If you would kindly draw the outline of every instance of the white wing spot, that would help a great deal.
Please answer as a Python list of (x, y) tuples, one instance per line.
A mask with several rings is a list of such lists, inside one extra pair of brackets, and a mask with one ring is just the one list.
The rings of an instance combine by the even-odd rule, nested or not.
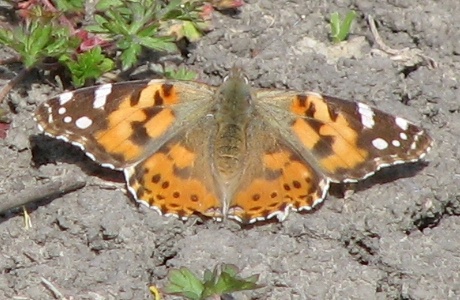
[(148, 84), (148, 85), (161, 84), (165, 82), (165, 80), (161, 79), (153, 79), (149, 81)]
[(92, 120), (85, 116), (78, 118), (75, 123), (77, 127), (81, 129), (85, 129), (91, 126), (93, 122)]
[(58, 110), (58, 114), (62, 115), (66, 113), (66, 111), (67, 111), (65, 107), (60, 107)]
[(408, 136), (404, 133), (400, 133), (400, 138), (403, 140), (407, 140), (408, 138)]
[(63, 118), (64, 123), (69, 123), (73, 120), (72, 119), (70, 116), (66, 116), (65, 118), (64, 116), (64, 120)]
[(88, 152), (85, 152), (86, 155), (93, 160), (96, 161), (96, 159), (94, 155)]
[(50, 114), (48, 116), (48, 122), (50, 125), (53, 121), (53, 116), (54, 115)]
[(52, 109), (49, 105), (48, 103), (44, 103), (43, 106), (47, 108), (47, 112), (48, 114), (52, 114)]
[(398, 117), (396, 117), (395, 121), (398, 127), (399, 127), (403, 130), (406, 131), (408, 129), (409, 123), (408, 121), (402, 118)]
[(107, 100), (107, 96), (111, 93), (112, 89), (112, 84), (105, 84), (103, 85), (102, 85), (95, 90), (95, 99), (93, 103), (93, 108), (97, 109), (99, 108), (103, 108), (105, 105)]
[(393, 140), (392, 143), (392, 145), (396, 147), (400, 147), (401, 145), (401, 143), (397, 140)]
[(373, 146), (378, 149), (381, 150), (383, 150), (387, 148), (388, 147), (388, 143), (384, 140), (380, 138), (377, 138), (372, 141)]
[(372, 109), (367, 105), (362, 103), (358, 103), (358, 112), (360, 113), (361, 117), (361, 121), (363, 125), (367, 128), (372, 129), (374, 126), (375, 125), (374, 116), (375, 115)]
[(73, 92), (66, 92), (62, 94), (59, 97), (59, 102), (61, 106), (66, 104), (68, 102), (73, 98)]

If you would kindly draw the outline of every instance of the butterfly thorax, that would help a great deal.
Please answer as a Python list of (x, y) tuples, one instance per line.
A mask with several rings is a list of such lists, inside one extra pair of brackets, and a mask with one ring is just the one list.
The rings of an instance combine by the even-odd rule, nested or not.
[(247, 125), (252, 115), (251, 94), (251, 89), (242, 74), (237, 69), (220, 88), (216, 94), (216, 107), (214, 116), (217, 125), (217, 129), (213, 141), (213, 153), (214, 165), (218, 173), (223, 180), (228, 182), (242, 172), (246, 150), (247, 140), (246, 131)]

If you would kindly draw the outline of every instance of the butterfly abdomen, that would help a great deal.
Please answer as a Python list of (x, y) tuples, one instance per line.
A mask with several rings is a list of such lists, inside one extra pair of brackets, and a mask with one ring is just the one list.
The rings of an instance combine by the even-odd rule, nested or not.
[(219, 126), (214, 143), (214, 164), (220, 175), (225, 179), (229, 179), (235, 176), (241, 170), (244, 159), (244, 154), (246, 151), (246, 141), (245, 128), (236, 124), (224, 124)]
[(219, 89), (216, 95), (215, 119), (217, 127), (214, 138), (211, 142), (214, 150), (213, 156), (214, 160), (214, 165), (220, 176), (224, 181), (229, 181), (242, 173), (247, 146), (247, 125), (253, 116), (252, 97), (251, 89), (242, 75), (236, 69)]

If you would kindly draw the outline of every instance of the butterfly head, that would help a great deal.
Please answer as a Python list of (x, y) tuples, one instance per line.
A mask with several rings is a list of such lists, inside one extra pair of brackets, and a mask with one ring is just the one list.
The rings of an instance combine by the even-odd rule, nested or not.
[(242, 68), (237, 66), (235, 66), (231, 68), (228, 75), (224, 78), (224, 82), (231, 81), (241, 81), (245, 83), (245, 84), (249, 84), (249, 81), (247, 77), (246, 77)]
[(239, 67), (234, 66), (230, 71), (229, 75), (225, 77), (222, 85), (220, 86), (217, 94), (219, 98), (219, 102), (221, 107), (225, 110), (237, 110), (241, 112), (245, 111), (248, 112), (252, 104), (252, 89), (248, 82), (248, 78), (244, 75), (243, 70)]

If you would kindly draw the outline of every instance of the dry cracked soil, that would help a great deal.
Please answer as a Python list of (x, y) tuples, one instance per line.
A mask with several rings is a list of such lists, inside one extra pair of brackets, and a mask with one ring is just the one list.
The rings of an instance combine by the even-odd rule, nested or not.
[[(425, 163), (390, 168), (357, 185), (355, 193), (341, 193), (342, 186), (312, 213), (292, 213), (283, 223), (271, 222), (242, 229), (237, 223), (192, 220), (185, 222), (162, 216), (136, 203), (127, 196), (120, 174), (99, 168), (74, 147), (40, 136), (31, 117), (36, 105), (59, 92), (37, 76), (23, 81), (9, 96), (10, 107), (16, 108), (7, 139), (0, 140), (0, 198), (11, 197), (28, 188), (37, 188), (48, 182), (69, 174), (86, 182), (86, 187), (73, 192), (28, 206), (32, 227), (25, 230), (22, 208), (0, 215), (0, 299), (58, 299), (42, 282), (42, 277), (53, 284), (66, 299), (150, 299), (148, 285), (163, 286), (169, 269), (186, 266), (198, 274), (221, 263), (236, 264), (244, 276), (260, 274), (261, 289), (232, 294), (237, 299), (460, 299), (460, 191), (459, 139), (460, 135), (460, 2), (456, 0), (433, 1), (423, 0), (406, 1), (402, 0), (369, 1), (365, 0), (293, 1), (248, 0), (237, 14), (214, 14), (214, 30), (189, 48), (189, 54), (182, 64), (200, 73), (200, 80), (214, 85), (218, 84), (235, 63), (243, 65), (253, 86), (316, 91), (369, 104), (407, 118), (427, 129), (436, 142)], [(329, 42), (328, 17), (333, 12), (345, 13), (352, 8), (359, 14), (348, 42), (337, 47)], [(372, 14), (384, 43), (395, 49), (418, 49), (420, 54), (410, 57), (383, 54), (379, 51), (365, 19)], [(18, 69), (2, 66), (0, 74), (1, 85), (14, 76)], [(5, 49), (0, 49), (0, 56), (4, 58), (12, 54)], [(426, 57), (432, 58), (438, 66), (430, 66)]]

